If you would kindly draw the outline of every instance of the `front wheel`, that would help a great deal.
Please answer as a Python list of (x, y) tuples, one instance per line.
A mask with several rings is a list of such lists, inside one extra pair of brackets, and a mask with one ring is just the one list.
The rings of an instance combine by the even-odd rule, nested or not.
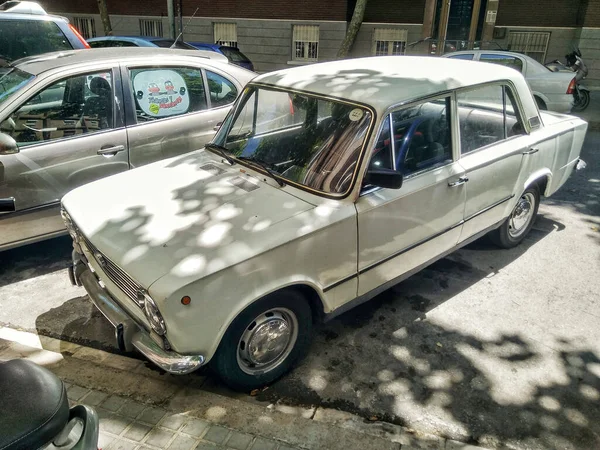
[(590, 96), (589, 91), (585, 90), (580, 90), (579, 89), (578, 94), (575, 98), (574, 104), (572, 110), (573, 111), (580, 112), (586, 109), (588, 106), (590, 102)]
[(234, 389), (245, 391), (265, 386), (274, 381), (288, 371), (294, 363), (304, 355), (309, 346), (312, 327), (312, 312), (308, 303), (298, 291), (287, 290), (272, 294), (250, 305), (232, 322), (222, 339), (218, 349), (210, 364), (212, 368), (226, 384)]
[(523, 193), (517, 202), (510, 215), (502, 225), (497, 229), (490, 233), (490, 237), (495, 244), (506, 249), (515, 247), (523, 241), (533, 226), (538, 211), (540, 200), (540, 194), (537, 186), (531, 186)]

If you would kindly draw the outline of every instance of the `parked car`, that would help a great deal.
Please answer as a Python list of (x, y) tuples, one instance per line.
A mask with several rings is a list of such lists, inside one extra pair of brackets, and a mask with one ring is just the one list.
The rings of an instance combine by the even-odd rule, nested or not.
[(155, 48), (124, 48), (53, 53), (20, 60), (11, 66), (0, 68), (0, 250), (6, 249), (52, 237), (66, 232), (59, 213), (59, 201), (64, 194), (75, 187), (108, 175), (200, 148), (211, 139), (218, 124), (223, 121), (233, 102), (254, 73), (228, 63), (224, 57), (213, 52), (170, 50)]
[(510, 67), (522, 73), (530, 86), (539, 109), (567, 113), (571, 112), (573, 105), (573, 91), (575, 87), (575, 80), (573, 74), (554, 72), (532, 58), (526, 55), (514, 52), (485, 50), (471, 50), (445, 54), (441, 57), (478, 61), (492, 63)]
[(9, 62), (25, 57), (56, 51), (90, 48), (88, 44), (66, 18), (47, 14), (41, 6), (34, 2), (20, 1), (9, 1), (0, 5), (0, 59)]
[(240, 51), (237, 47), (227, 46), (218, 44), (197, 42), (188, 43), (198, 49), (217, 52), (226, 56), (230, 63), (238, 65), (254, 72), (254, 67), (252, 63), (247, 56)]
[(89, 39), (87, 41), (92, 48), (119, 47), (150, 47), (173, 48), (185, 50), (197, 50), (197, 48), (187, 43), (177, 40), (167, 38), (150, 36), (104, 36)]
[(341, 60), (260, 75), (248, 85), (211, 143), (204, 149), (82, 186), (63, 197), (63, 215), (75, 244), (72, 280), (83, 285), (92, 301), (117, 329), (117, 342), (122, 350), (136, 349), (169, 373), (188, 373), (208, 363), (231, 387), (248, 390), (271, 382), (287, 371), (307, 351), (314, 322), (329, 319), (370, 298), (440, 258), (487, 233), (504, 248), (516, 246), (530, 233), (541, 197), (556, 193), (577, 165), (588, 123), (576, 117), (539, 112), (525, 78), (513, 69), (474, 62), (409, 56)]

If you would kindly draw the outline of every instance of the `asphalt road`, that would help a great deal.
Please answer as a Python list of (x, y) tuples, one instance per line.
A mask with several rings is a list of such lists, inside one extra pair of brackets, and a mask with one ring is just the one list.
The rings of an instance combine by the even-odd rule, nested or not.
[[(542, 448), (581, 449), (600, 448), (600, 210), (600, 132), (589, 133), (581, 156), (588, 162), (587, 170), (575, 174), (553, 198), (544, 200), (534, 229), (519, 248), (501, 251), (482, 239), (440, 261), (360, 307), (319, 328), (308, 357), (295, 370), (259, 395), (257, 399), (303, 405), (323, 405), (405, 425), (413, 429), (491, 446), (502, 444), (518, 448)], [(66, 270), (70, 257), (70, 239), (60, 238), (0, 254), (0, 323), (11, 326), (115, 352), (112, 327), (92, 308), (82, 289), (69, 286)], [(206, 389), (228, 392), (210, 376), (205, 383)]]

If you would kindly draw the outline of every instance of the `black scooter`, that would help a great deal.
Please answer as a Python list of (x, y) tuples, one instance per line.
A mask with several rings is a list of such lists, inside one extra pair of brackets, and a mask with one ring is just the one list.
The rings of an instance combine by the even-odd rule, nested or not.
[[(90, 407), (79, 405), (70, 408), (65, 387), (61, 379), (48, 370), (28, 360), (16, 359), (0, 363), (0, 450), (68, 449), (73, 450), (98, 450), (99, 421), (96, 412)], [(82, 431), (76, 434), (73, 429), (79, 422), (82, 426)]]
[(590, 102), (590, 90), (581, 83), (588, 75), (588, 71), (587, 67), (583, 61), (581, 53), (579, 49), (574, 49), (573, 51), (565, 56), (566, 64), (561, 63), (558, 59), (545, 64), (546, 67), (551, 70), (556, 72), (561, 71), (570, 71), (575, 72), (575, 84), (573, 87), (573, 93), (574, 101), (572, 111), (580, 112), (586, 109)]

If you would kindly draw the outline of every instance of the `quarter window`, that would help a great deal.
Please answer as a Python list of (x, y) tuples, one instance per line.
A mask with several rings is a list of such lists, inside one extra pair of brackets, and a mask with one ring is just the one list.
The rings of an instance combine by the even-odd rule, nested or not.
[(200, 111), (207, 109), (207, 99), (201, 70), (196, 68), (175, 67), (143, 68), (130, 70), (130, 76), (136, 108), (136, 118), (139, 123)]
[(77, 136), (114, 128), (113, 110), (114, 104), (114, 98), (111, 73), (107, 71), (75, 76), (54, 83), (41, 91), (24, 104), (0, 125), (1, 131), (10, 135), (22, 146)]
[(217, 107), (227, 105), (233, 102), (237, 96), (237, 90), (234, 84), (226, 78), (211, 71), (206, 71), (207, 78), (211, 102), (211, 107)]
[(319, 26), (315, 25), (293, 25), (293, 59), (303, 61), (318, 61), (319, 34)]
[(395, 169), (401, 172), (406, 176), (444, 165), (452, 161), (451, 131), (448, 111), (450, 110), (450, 97), (430, 101), (392, 113), (390, 126), (389, 116), (385, 119), (370, 162), (370, 168), (374, 169), (381, 168)]
[(517, 70), (521, 73), (523, 68), (523, 63), (521, 59), (516, 57), (500, 54), (481, 54), (480, 61), (485, 62), (493, 63), (509, 67)]

